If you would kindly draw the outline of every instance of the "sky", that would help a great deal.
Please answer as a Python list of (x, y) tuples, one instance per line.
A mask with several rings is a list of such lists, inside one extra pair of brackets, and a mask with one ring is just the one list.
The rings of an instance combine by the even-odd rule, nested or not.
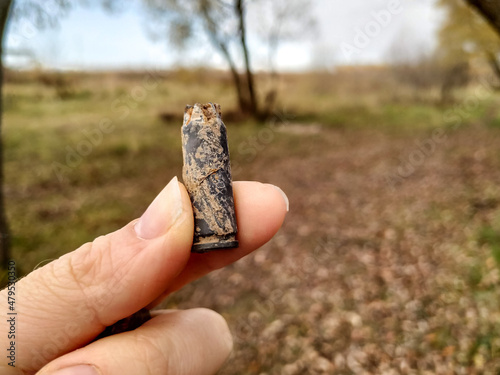
[[(10, 27), (7, 37), (7, 66), (14, 68), (39, 66), (54, 69), (123, 69), (168, 68), (185, 65), (190, 66), (206, 65), (223, 69), (227, 68), (225, 63), (209, 44), (202, 41), (191, 44), (181, 52), (169, 45), (167, 38), (155, 41), (151, 36), (149, 19), (138, 4), (140, 0), (128, 0), (130, 6), (120, 12), (111, 14), (98, 7), (79, 7), (74, 9), (65, 17), (60, 20), (57, 27), (39, 29), (28, 20), (20, 21)], [(280, 44), (276, 57), (276, 63), (279, 70), (293, 71), (314, 68), (330, 69), (337, 65), (354, 64), (378, 64), (430, 52), (436, 45), (436, 34), (443, 16), (435, 6), (435, 0), (314, 0), (311, 15), (317, 21), (314, 31)], [(252, 53), (252, 64), (255, 69), (266, 69), (268, 60), (266, 47), (253, 31), (258, 26), (261, 15), (258, 8), (252, 8), (248, 13), (249, 42)], [(283, 1), (279, 0), (259, 0), (264, 1)]]

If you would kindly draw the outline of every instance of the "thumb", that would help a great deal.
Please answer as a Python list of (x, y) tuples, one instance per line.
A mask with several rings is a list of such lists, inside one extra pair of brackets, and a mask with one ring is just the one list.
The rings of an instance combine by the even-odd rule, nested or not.
[[(18, 296), (15, 303), (18, 315), (17, 367), (27, 372), (35, 371), (53, 359), (88, 343), (106, 327), (139, 310), (159, 296), (184, 267), (189, 257), (192, 242), (193, 220), (190, 201), (185, 188), (174, 178), (157, 197), (138, 221), (133, 221), (121, 229), (87, 244), (32, 273), (17, 283)], [(0, 303), (6, 304), (7, 298), (2, 298)], [(0, 328), (5, 328), (5, 323), (0, 323)], [(7, 306), (3, 306), (2, 311), (7, 311)]]
[(131, 375), (142, 374), (155, 375), (164, 374), (207, 375), (214, 374), (222, 365), (230, 353), (232, 346), (232, 339), (227, 325), (222, 316), (210, 310), (202, 309), (193, 309), (184, 311), (158, 311), (159, 314), (136, 330), (108, 337), (97, 341), (85, 347), (61, 357), (52, 362), (41, 370), (37, 375)]

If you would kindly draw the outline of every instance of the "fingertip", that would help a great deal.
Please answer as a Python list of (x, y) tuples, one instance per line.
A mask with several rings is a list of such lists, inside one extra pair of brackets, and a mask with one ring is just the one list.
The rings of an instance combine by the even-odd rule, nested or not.
[(289, 200), (285, 192), (279, 187), (275, 185), (269, 184), (267, 184), (271, 186), (279, 192), (282, 198), (285, 205), (286, 212), (289, 212)]
[(176, 222), (169, 234), (170, 235), (176, 237), (178, 242), (186, 244), (183, 249), (184, 250), (184, 254), (188, 259), (192, 243), (194, 228), (193, 210), (189, 196), (184, 184), (180, 182), (177, 182), (179, 187), (182, 209), (182, 218)]
[(198, 312), (203, 319), (203, 322), (210, 321), (213, 326), (216, 327), (221, 339), (221, 347), (225, 346), (225, 348), (228, 354), (229, 355), (233, 348), (233, 337), (228, 324), (224, 317), (220, 314), (212, 310), (205, 308), (197, 308)]
[(182, 182), (178, 181), (179, 189), (181, 193), (181, 198), (183, 206), (183, 210), (187, 211), (192, 213), (192, 208), (191, 201), (189, 195), (185, 186)]
[(270, 240), (283, 224), (287, 212), (288, 204), (288, 199), (282, 190), (274, 185), (248, 181), (240, 181), (234, 183), (234, 195), (238, 227), (238, 238), (240, 242), (240, 247), (254, 250)]
[(196, 322), (195, 325), (204, 326), (209, 326), (210, 328), (209, 332), (207, 335), (207, 339), (212, 339), (216, 337), (218, 341), (216, 346), (220, 349), (221, 353), (226, 352), (228, 357), (233, 348), (233, 338), (227, 322), (222, 315), (212, 310), (205, 308), (195, 308), (193, 309), (182, 311), (186, 318), (191, 319)]

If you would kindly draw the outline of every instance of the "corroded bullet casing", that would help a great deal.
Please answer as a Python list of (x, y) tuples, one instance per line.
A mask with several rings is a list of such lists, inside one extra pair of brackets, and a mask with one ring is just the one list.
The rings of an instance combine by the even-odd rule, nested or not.
[(220, 105), (211, 103), (205, 104), (196, 103), (195, 106), (186, 106), (182, 131), (182, 140), (184, 164), (183, 169), (183, 180), (192, 202), (195, 225), (192, 252), (201, 253), (213, 250), (239, 247), (236, 238), (237, 230), (227, 138), (226, 128), (221, 118)]

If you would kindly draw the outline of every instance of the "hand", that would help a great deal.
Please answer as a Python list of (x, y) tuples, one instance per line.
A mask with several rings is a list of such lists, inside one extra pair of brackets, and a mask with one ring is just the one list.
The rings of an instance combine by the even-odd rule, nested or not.
[(191, 205), (185, 187), (174, 178), (157, 197), (142, 216), (117, 231), (101, 237), (31, 273), (16, 284), (16, 312), (15, 367), (8, 366), (6, 356), (10, 343), (7, 334), (9, 330), (7, 296), (6, 289), (0, 293), (1, 337), (0, 373), (6, 375), (36, 374), (43, 375), (99, 375), (212, 374), (224, 363), (232, 347), (232, 339), (226, 323), (220, 315), (207, 309), (196, 309), (184, 311), (154, 311), (153, 318), (135, 330), (92, 341), (105, 328), (146, 306), (153, 307), (167, 295), (193, 280), (235, 261), (261, 246), (277, 232), (283, 222), (287, 209), (286, 197), (275, 186), (253, 182), (235, 182), (233, 187), (237, 215), (239, 248), (203, 254), (190, 254), (193, 232), (193, 219)]

